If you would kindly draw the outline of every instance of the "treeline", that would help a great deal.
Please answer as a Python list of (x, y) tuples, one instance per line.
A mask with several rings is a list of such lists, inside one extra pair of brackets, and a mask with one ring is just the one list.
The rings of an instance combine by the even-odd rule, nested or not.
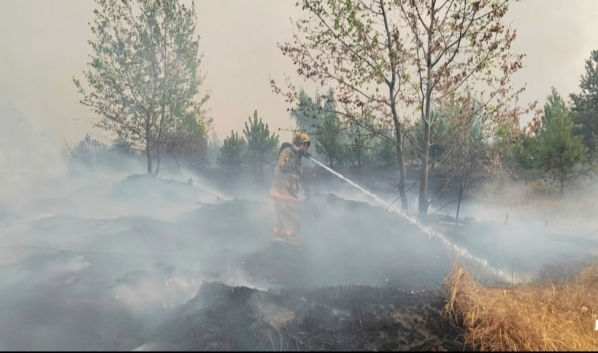
[[(307, 17), (298, 22), (297, 42), (280, 44), (281, 53), (293, 60), (299, 75), (332, 89), (312, 96), (304, 91), (297, 92), (288, 78), (285, 92), (271, 79), (272, 90), (290, 103), (289, 113), (296, 123), (295, 129), (307, 132), (312, 138), (314, 155), (332, 168), (372, 168), (397, 169), (399, 177), (397, 184), (403, 210), (408, 211), (407, 190), (419, 183), (419, 214), (425, 217), (428, 208), (449, 183), (458, 183), (461, 195), (479, 175), (493, 176), (503, 172), (515, 177), (537, 171), (555, 179), (562, 194), (570, 181), (589, 174), (596, 159), (598, 123), (598, 52), (593, 52), (580, 83), (581, 93), (571, 94), (569, 104), (554, 90), (541, 111), (534, 103), (523, 109), (517, 103), (522, 89), (513, 88), (511, 76), (522, 68), (522, 55), (511, 50), (516, 33), (503, 22), (510, 2), (478, 2), (456, 1), (449, 7), (434, 2), (332, 1), (300, 0)], [(96, 125), (120, 137), (119, 142), (109, 147), (87, 139), (72, 149), (77, 159), (99, 158), (97, 151), (113, 151), (126, 145), (125, 152), (145, 159), (148, 174), (155, 176), (167, 165), (179, 166), (183, 163), (198, 169), (210, 165), (233, 169), (252, 168), (256, 179), (262, 178), (264, 166), (275, 161), (281, 141), (255, 113), (241, 132), (233, 132), (220, 144), (215, 136), (207, 137), (213, 125), (204, 108), (210, 93), (200, 94), (203, 78), (200, 72), (199, 38), (195, 36), (196, 17), (193, 5), (189, 8), (174, 0), (96, 1), (98, 8), (94, 13), (91, 62), (84, 76), (85, 85), (73, 79), (82, 96), (81, 102), (102, 117)], [(519, 118), (535, 112), (537, 117), (524, 129), (520, 129)], [(407, 168), (419, 169), (419, 179), (407, 186)], [(428, 180), (435, 177), (441, 180), (440, 190), (428, 190)]]
[[(299, 0), (304, 15), (295, 22), (297, 30), (292, 41), (279, 44), (280, 53), (289, 58), (302, 78), (333, 89), (335, 101), (329, 98), (319, 105), (317, 96), (312, 102), (286, 77), (283, 87), (271, 79), (271, 87), (297, 110), (295, 116), (313, 128), (319, 137), (320, 151), (327, 156), (329, 165), (355, 163), (359, 166), (372, 160), (362, 147), (380, 146), (384, 141), (394, 146), (399, 179), (397, 184), (403, 211), (409, 212), (408, 189), (416, 185), (407, 185), (407, 169), (414, 166), (419, 172), (418, 210), (423, 219), (445, 185), (455, 179), (460, 186), (460, 195), (478, 174), (493, 175), (506, 172), (514, 177), (524, 169), (522, 155), (536, 161), (526, 166), (532, 169), (542, 169), (558, 178), (563, 188), (577, 166), (583, 165), (594, 144), (589, 120), (596, 121), (588, 82), (595, 79), (595, 62), (589, 65), (591, 79), (582, 80), (582, 96), (572, 95), (573, 104), (561, 118), (552, 118), (550, 108), (541, 120), (542, 109), (534, 101), (526, 107), (519, 106), (519, 98), (525, 87), (517, 88), (512, 81), (513, 74), (523, 68), (523, 55), (513, 49), (517, 31), (504, 22), (512, 1), (451, 1), (449, 6), (444, 2), (429, 1), (419, 2), (374, 0), (364, 1), (336, 1)], [(535, 116), (534, 129), (520, 130), (520, 117)], [(439, 190), (429, 189), (428, 182), (436, 176), (443, 180)], [(551, 99), (546, 105), (552, 108), (556, 99)], [(321, 121), (312, 127), (310, 119)], [(578, 134), (584, 142), (582, 149)]]

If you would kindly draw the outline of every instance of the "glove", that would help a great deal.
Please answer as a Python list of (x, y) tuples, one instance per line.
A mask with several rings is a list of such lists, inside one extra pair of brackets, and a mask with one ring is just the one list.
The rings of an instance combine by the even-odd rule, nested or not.
[(311, 154), (306, 150), (301, 150), (303, 149), (299, 150), (299, 155), (302, 157), (311, 158)]

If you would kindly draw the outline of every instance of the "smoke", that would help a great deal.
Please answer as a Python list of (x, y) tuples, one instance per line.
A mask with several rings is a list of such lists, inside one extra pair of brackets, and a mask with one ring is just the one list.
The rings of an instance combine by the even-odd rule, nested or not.
[(59, 177), (66, 173), (66, 163), (61, 153), (60, 145), (51, 134), (41, 129), (12, 105), (3, 102), (0, 107), (0, 185), (10, 185), (10, 187), (2, 187), (0, 191), (0, 201), (13, 198), (41, 180)]
[[(502, 281), (511, 281), (510, 271), (534, 273), (552, 259), (581, 257), (585, 249), (564, 239), (562, 234), (511, 217), (507, 225), (497, 222), (499, 211), (489, 205), (482, 208), (464, 201), (462, 212), (465, 217), (487, 216), (488, 222), (474, 222), (455, 234), (454, 227), (442, 231), (425, 227), (412, 219), (413, 211), (405, 218), (387, 210), (396, 196), (396, 188), (383, 179), (364, 172), (357, 184), (371, 191), (371, 195), (364, 194), (341, 179), (320, 175), (309, 183), (314, 194), (307, 200), (303, 194), (298, 206), (305, 246), (297, 248), (271, 243), (275, 212), (268, 190), (272, 176), (272, 169), (264, 168), (265, 180), (255, 180), (250, 172), (231, 174), (220, 168), (165, 170), (156, 178), (114, 166), (131, 160), (124, 156), (113, 165), (95, 165), (93, 169), (66, 169), (68, 161), (61, 157), (58, 146), (26, 129), (21, 129), (33, 136), (26, 144), (25, 135), (20, 141), (26, 150), (19, 154), (11, 154), (11, 168), (23, 163), (17, 177), (2, 180), (12, 194), (4, 199), (0, 213), (0, 298), (0, 317), (6, 324), (0, 331), (0, 349), (73, 349), (90, 346), (98, 349), (148, 349), (149, 338), (140, 332), (150, 332), (170, 317), (185, 316), (177, 311), (195, 299), (203, 283), (219, 281), (231, 286), (243, 286), (265, 290), (283, 287), (309, 287), (359, 284), (396, 287), (410, 290), (435, 288), (450, 271), (454, 252), (471, 255), (470, 268), (485, 279), (491, 278), (491, 268), (503, 272)], [(55, 160), (37, 158), (35, 153), (54, 154)], [(263, 310), (273, 317), (278, 313), (264, 306)], [(439, 213), (452, 214), (455, 210), (448, 207)], [(408, 197), (413, 201), (417, 193), (412, 191)], [(106, 317), (105, 321), (87, 318)], [(118, 316), (119, 324), (110, 323)], [(400, 208), (396, 202), (390, 209)], [(10, 321), (14, 316), (22, 321)]]
[[(488, 265), (488, 260), (473, 255), (465, 249), (459, 247), (447, 240), (445, 236), (431, 228), (423, 226), (419, 221), (414, 218), (409, 216), (402, 211), (385, 202), (378, 197), (338, 173), (315, 160), (313, 161), (335, 175), (344, 180), (364, 193), (374, 199), (380, 204), (386, 207), (388, 211), (391, 211), (398, 214), (412, 224), (417, 226), (422, 232), (430, 237), (436, 238), (442, 241), (447, 246), (452, 247), (457, 254), (482, 266), (494, 274), (506, 280), (508, 279), (508, 274), (503, 271), (494, 268)], [(516, 278), (518, 282), (522, 280), (518, 274)]]

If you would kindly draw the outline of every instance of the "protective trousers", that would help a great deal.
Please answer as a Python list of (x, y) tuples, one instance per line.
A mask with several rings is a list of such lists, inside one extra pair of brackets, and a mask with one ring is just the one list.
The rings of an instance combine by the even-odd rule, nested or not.
[(285, 199), (273, 196), (277, 221), (276, 226), (274, 229), (274, 234), (290, 237), (298, 238), (300, 233), (300, 221), (297, 209), (297, 200)]

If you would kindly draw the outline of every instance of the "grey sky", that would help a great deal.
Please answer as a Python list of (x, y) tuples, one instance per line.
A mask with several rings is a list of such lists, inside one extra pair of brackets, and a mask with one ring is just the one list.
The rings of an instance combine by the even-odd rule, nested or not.
[[(96, 118), (93, 114), (77, 103), (79, 97), (72, 82), (72, 76), (80, 77), (86, 65), (90, 51), (87, 42), (91, 35), (88, 24), (95, 6), (92, 0), (1, 0), (0, 5), (0, 104), (10, 104), (59, 140), (66, 139), (70, 144), (80, 140), (90, 129), (90, 124), (84, 121)], [(294, 1), (274, 0), (213, 0), (209, 1), (196, 1), (201, 50), (205, 54), (201, 69), (207, 74), (205, 88), (212, 91), (212, 97), (207, 103), (214, 122), (214, 129), (222, 140), (232, 129), (241, 132), (244, 123), (254, 110), (274, 129), (291, 127), (284, 99), (271, 92), (268, 75), (282, 82), (285, 73), (289, 74), (298, 86), (304, 85), (311, 92), (315, 86), (295, 77), (293, 64), (276, 48), (276, 43), (292, 39), (289, 17), (295, 18), (301, 14)], [(529, 83), (522, 102), (538, 100), (542, 103), (553, 85), (564, 96), (578, 90), (579, 77), (584, 72), (584, 63), (593, 49), (598, 49), (598, 22), (594, 19), (598, 11), (598, 0), (525, 0), (512, 6), (509, 18), (519, 33), (515, 48), (528, 55), (524, 60), (525, 68), (514, 78), (517, 84)], [(284, 132), (281, 137), (286, 140), (290, 135)]]

